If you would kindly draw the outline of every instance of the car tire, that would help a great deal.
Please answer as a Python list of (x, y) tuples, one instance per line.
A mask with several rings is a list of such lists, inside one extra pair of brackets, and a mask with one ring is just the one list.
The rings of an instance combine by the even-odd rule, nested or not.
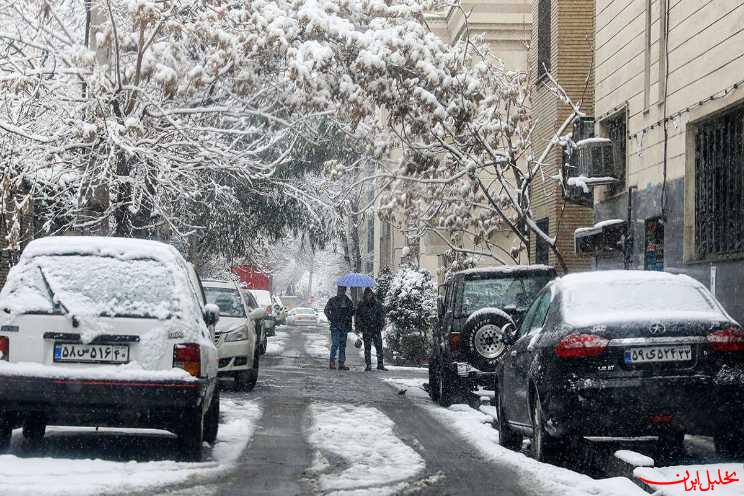
[(487, 372), (492, 372), (506, 350), (506, 346), (502, 340), (506, 327), (514, 325), (513, 321), (506, 315), (499, 313), (486, 311), (475, 316), (467, 321), (462, 331), (460, 345), (462, 351), (471, 365), (479, 370)]
[(23, 435), (26, 440), (32, 443), (40, 443), (44, 436), (47, 424), (44, 418), (40, 416), (33, 415), (26, 418), (22, 430)]
[(0, 454), (7, 452), (10, 446), (11, 439), (12, 435), (12, 426), (8, 425), (1, 417), (0, 420)]
[(714, 440), (716, 455), (727, 457), (736, 457), (736, 458), (744, 456), (744, 429), (733, 427), (728, 427), (730, 428), (721, 429), (714, 434)]
[(219, 425), (220, 403), (220, 396), (219, 389), (216, 387), (208, 410), (205, 418), (204, 435), (204, 440), (212, 446), (216, 442)]
[(657, 456), (660, 458), (676, 458), (685, 455), (684, 440), (684, 432), (679, 430), (669, 430), (660, 433), (658, 437), (657, 452)]
[(200, 461), (202, 444), (204, 440), (204, 415), (200, 407), (187, 413), (183, 418), (178, 434), (179, 447), (181, 456), (188, 461)]
[(429, 395), (433, 402), (439, 402), (440, 387), (439, 380), (438, 359), (435, 357), (433, 357), (429, 364), (428, 368), (429, 376)]
[(497, 390), (496, 394), (497, 402), (497, 418), (494, 426), (498, 429), (499, 435), (499, 444), (508, 449), (515, 451), (520, 451), (522, 446), (523, 438), (522, 434), (513, 430), (509, 425), (503, 409), (503, 399), (501, 394)]
[(548, 463), (553, 463), (556, 461), (563, 450), (564, 444), (561, 439), (556, 438), (552, 436), (546, 431), (542, 405), (539, 395), (536, 394), (533, 402), (531, 418), (532, 420), (532, 439), (531, 448), (533, 457), (538, 461)]
[(455, 373), (448, 369), (440, 362), (438, 369), (439, 369), (438, 384), (439, 388), (438, 397), (438, 401), (441, 406), (446, 408), (457, 402), (460, 398), (459, 391), (459, 380)]

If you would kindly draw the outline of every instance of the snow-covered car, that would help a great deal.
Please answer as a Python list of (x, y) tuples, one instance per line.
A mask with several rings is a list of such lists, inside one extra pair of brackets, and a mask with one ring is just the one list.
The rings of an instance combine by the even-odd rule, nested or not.
[(744, 405), (744, 331), (728, 314), (712, 294), (699, 282), (687, 276), (645, 271), (601, 271), (568, 275), (552, 282), (538, 294), (519, 328), (505, 338), (512, 346), (498, 367), (496, 400), (500, 443), (514, 449), (521, 449), (523, 435), (532, 436), (532, 448), (538, 460), (551, 460), (562, 452), (572, 453), (571, 446), (585, 436), (625, 436), (658, 435), (663, 451), (681, 453), (685, 433), (714, 436), (716, 451), (722, 454), (742, 453), (744, 449), (744, 426), (740, 420)]
[(183, 456), (198, 459), (203, 441), (214, 443), (218, 428), (217, 351), (210, 336), (219, 317), (217, 308), (206, 304), (198, 277), (176, 249), (160, 242), (114, 238), (64, 236), (43, 238), (30, 242), (11, 271), (0, 295), (0, 450), (7, 449), (13, 427), (23, 426), (23, 433), (30, 441), (40, 441), (47, 425), (102, 426), (166, 429), (177, 434)]
[(261, 321), (261, 325), (266, 336), (274, 336), (275, 334), (276, 319), (274, 313), (272, 295), (269, 290), (251, 289), (249, 291), (255, 299), (259, 308), (265, 309), (266, 315)]
[(235, 283), (228, 281), (202, 280), (207, 302), (219, 306), (220, 319), (216, 327), (214, 341), (218, 349), (219, 363), (218, 373), (220, 377), (234, 378), (234, 389), (250, 391), (254, 388), (258, 378), (260, 354), (258, 348), (257, 322), (265, 316), (265, 311), (259, 308), (249, 309)]
[(517, 325), (535, 296), (549, 281), (556, 277), (555, 268), (543, 265), (519, 265), (470, 269), (456, 273), (441, 287), (438, 303), (438, 323), (433, 334), (432, 358), (429, 364), (429, 390), (431, 398), (444, 406), (448, 406), (454, 402), (474, 398), (469, 393), (479, 387), (493, 388), (495, 367), (507, 348), (502, 339), (505, 331)]
[(288, 315), (288, 309), (283, 303), (281, 299), (277, 296), (273, 294), (272, 299), (274, 303), (273, 306), (273, 312), (275, 316), (277, 326), (286, 324), (287, 319)]
[(287, 324), (291, 326), (311, 325), (315, 327), (318, 323), (318, 316), (315, 310), (311, 308), (301, 307), (290, 310), (287, 319)]
[(267, 345), (267, 335), (264, 323), (266, 319), (265, 311), (265, 307), (259, 305), (251, 291), (241, 287), (240, 292), (250, 312), (257, 309), (260, 309), (264, 311), (264, 317), (256, 321), (257, 343), (259, 355), (262, 355), (266, 353)]

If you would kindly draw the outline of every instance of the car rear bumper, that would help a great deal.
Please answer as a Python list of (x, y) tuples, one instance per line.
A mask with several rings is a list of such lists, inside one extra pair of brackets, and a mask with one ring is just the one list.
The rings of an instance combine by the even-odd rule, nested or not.
[(206, 379), (191, 381), (131, 381), (96, 379), (72, 379), (7, 376), (1, 376), (0, 381), (0, 415), (19, 424), (25, 416), (32, 414), (42, 414), (50, 424), (71, 425), (94, 425), (118, 427), (149, 427), (174, 429), (180, 422), (183, 414), (196, 408), (202, 408), (211, 383)]
[(694, 434), (711, 435), (724, 424), (723, 419), (736, 419), (744, 406), (744, 387), (726, 386), (715, 386), (710, 377), (701, 375), (676, 377), (573, 381), (568, 387), (546, 396), (543, 407), (549, 420), (547, 430), (555, 435), (562, 435), (568, 432), (576, 432), (590, 436), (622, 436), (651, 435), (665, 429), (673, 428)]

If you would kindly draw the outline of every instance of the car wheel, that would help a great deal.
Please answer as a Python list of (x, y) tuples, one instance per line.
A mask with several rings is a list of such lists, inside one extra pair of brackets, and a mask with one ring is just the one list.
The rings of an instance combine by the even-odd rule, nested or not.
[(45, 435), (46, 423), (45, 418), (34, 415), (27, 417), (23, 425), (23, 435), (25, 439), (33, 443), (37, 443), (41, 441)]
[(498, 313), (485, 311), (468, 320), (463, 328), (461, 336), (461, 349), (472, 366), (482, 371), (493, 371), (498, 361), (507, 349), (503, 341), (503, 337), (508, 327), (514, 325), (513, 321), (508, 316)]
[(433, 357), (429, 364), (428, 368), (429, 376), (429, 394), (432, 401), (437, 402), (439, 401), (440, 387), (439, 383), (439, 379), (438, 360)]
[(188, 413), (183, 417), (178, 434), (180, 453), (185, 460), (192, 461), (200, 461), (202, 444), (204, 440), (204, 415), (200, 407)]
[(731, 427), (722, 429), (715, 433), (714, 438), (715, 450), (718, 455), (728, 457), (739, 457), (744, 456), (744, 430), (740, 428), (734, 428)]
[(679, 430), (668, 430), (659, 434), (657, 448), (658, 456), (661, 458), (674, 458), (682, 456), (685, 454), (684, 443), (684, 432)]
[(5, 453), (9, 448), (12, 435), (12, 427), (5, 422), (1, 417), (0, 419), (0, 453)]
[(503, 399), (501, 393), (497, 391), (496, 395), (497, 401), (497, 418), (495, 425), (499, 432), (499, 444), (510, 450), (517, 451), (521, 450), (523, 438), (522, 434), (511, 429), (506, 418), (503, 407)]
[(211, 402), (205, 418), (204, 437), (204, 441), (212, 445), (215, 443), (217, 437), (219, 424), (220, 398), (219, 389), (216, 387)]
[(533, 457), (540, 462), (552, 463), (556, 461), (562, 450), (562, 444), (561, 440), (553, 437), (546, 431), (542, 405), (538, 394), (536, 395), (533, 402), (532, 415), (532, 441), (531, 446)]
[(459, 384), (458, 377), (451, 371), (447, 369), (441, 362), (439, 366), (439, 373), (438, 384), (439, 388), (438, 397), (439, 404), (444, 407), (448, 407), (457, 402), (459, 398), (458, 390), (459, 388)]

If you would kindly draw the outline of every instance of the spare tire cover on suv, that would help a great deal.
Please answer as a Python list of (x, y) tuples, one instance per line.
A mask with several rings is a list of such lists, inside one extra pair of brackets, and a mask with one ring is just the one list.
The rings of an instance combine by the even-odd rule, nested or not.
[(461, 350), (466, 356), (472, 366), (482, 371), (493, 371), (498, 361), (506, 349), (502, 339), (504, 332), (509, 326), (514, 327), (514, 323), (511, 317), (503, 311), (494, 307), (488, 307), (478, 310), (469, 316), (463, 328), (461, 335)]

